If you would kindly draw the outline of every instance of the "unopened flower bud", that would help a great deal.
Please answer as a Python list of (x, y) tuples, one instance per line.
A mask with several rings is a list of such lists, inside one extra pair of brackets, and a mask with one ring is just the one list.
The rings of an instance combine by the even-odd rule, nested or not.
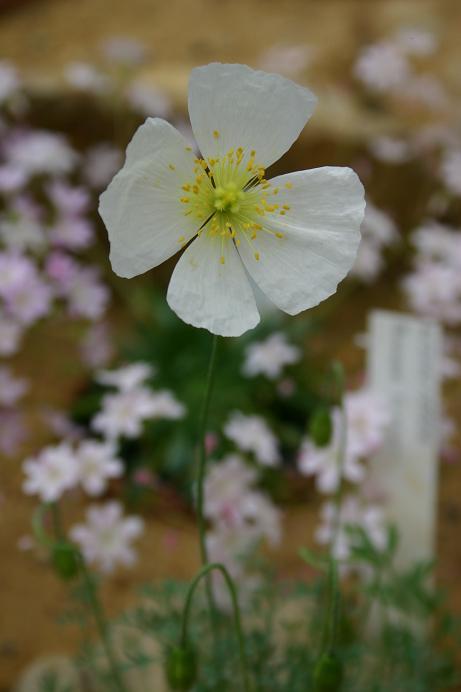
[(342, 686), (343, 672), (343, 667), (341, 662), (335, 654), (330, 652), (321, 655), (315, 667), (314, 674), (314, 692), (339, 692)]
[(322, 406), (315, 410), (310, 419), (308, 432), (310, 437), (317, 447), (325, 447), (330, 443), (332, 435), (332, 422), (330, 413), (327, 408)]
[(53, 546), (51, 558), (52, 564), (57, 574), (64, 580), (70, 580), (77, 576), (79, 569), (79, 557), (76, 548), (68, 541), (63, 540), (58, 542)]
[(180, 692), (188, 692), (196, 680), (197, 666), (195, 652), (189, 645), (185, 647), (178, 646), (171, 649), (168, 653), (166, 663), (166, 676), (171, 689)]

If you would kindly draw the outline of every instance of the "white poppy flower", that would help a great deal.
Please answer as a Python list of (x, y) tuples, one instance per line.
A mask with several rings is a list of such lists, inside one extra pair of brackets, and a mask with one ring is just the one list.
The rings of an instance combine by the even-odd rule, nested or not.
[(197, 158), (189, 145), (176, 129), (159, 118), (149, 118), (137, 131), (127, 149), (126, 163), (101, 197), (99, 210), (108, 230), (111, 247), (110, 256), (113, 270), (127, 279), (155, 267), (187, 245), (172, 274), (167, 299), (171, 308), (186, 322), (224, 336), (237, 336), (258, 324), (259, 316), (248, 274), (274, 304), (291, 315), (316, 305), (335, 292), (338, 282), (343, 279), (353, 264), (360, 238), (359, 229), (364, 210), (363, 187), (352, 169), (327, 167), (279, 176), (267, 182), (264, 170), (282, 156), (296, 140), (313, 111), (316, 100), (311, 92), (283, 77), (252, 70), (244, 65), (212, 64), (192, 70), (189, 92), (189, 111), (192, 128), (203, 158)]

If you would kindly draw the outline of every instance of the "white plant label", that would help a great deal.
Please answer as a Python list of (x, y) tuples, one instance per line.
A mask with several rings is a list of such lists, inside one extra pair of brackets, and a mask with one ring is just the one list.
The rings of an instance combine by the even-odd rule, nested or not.
[(372, 391), (388, 402), (391, 420), (383, 447), (372, 461), (371, 477), (384, 496), (389, 518), (399, 528), (400, 546), (397, 558), (400, 566), (405, 567), (419, 560), (429, 559), (434, 556), (437, 507), (437, 471), (440, 440), (440, 382), (442, 338), (440, 328), (431, 321), (388, 311), (373, 311), (369, 318), (368, 353), (368, 383)]

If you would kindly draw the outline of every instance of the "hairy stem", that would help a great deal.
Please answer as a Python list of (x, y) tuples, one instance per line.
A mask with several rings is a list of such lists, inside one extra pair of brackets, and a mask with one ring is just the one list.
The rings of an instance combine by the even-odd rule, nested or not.
[(97, 628), (109, 665), (114, 688), (118, 692), (128, 692), (119, 669), (117, 658), (112, 643), (107, 620), (96, 586), (84, 560), (83, 556), (78, 552), (80, 566), (83, 578), (84, 586), (88, 599), (89, 603)]
[(250, 692), (251, 688), (250, 683), (249, 670), (246, 657), (240, 611), (235, 584), (225, 566), (219, 563), (208, 563), (200, 570), (191, 583), (189, 587), (183, 612), (181, 631), (181, 646), (186, 648), (188, 637), (188, 626), (190, 617), (190, 613), (194, 595), (197, 587), (202, 578), (207, 577), (212, 570), (217, 570), (221, 572), (225, 580), (231, 598), (234, 618), (234, 623), (238, 642), (243, 688), (244, 692)]

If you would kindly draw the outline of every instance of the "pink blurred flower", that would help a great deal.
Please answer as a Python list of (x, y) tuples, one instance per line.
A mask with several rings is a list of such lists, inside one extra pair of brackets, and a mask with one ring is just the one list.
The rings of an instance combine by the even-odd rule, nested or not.
[(0, 406), (12, 407), (25, 395), (29, 387), (27, 380), (23, 378), (18, 378), (13, 375), (10, 368), (5, 366), (0, 366)]
[(114, 349), (110, 330), (108, 325), (103, 322), (92, 324), (82, 341), (80, 348), (80, 353), (84, 363), (93, 369), (101, 368), (107, 365), (114, 356)]
[(6, 456), (13, 456), (18, 452), (22, 444), (28, 433), (24, 417), (21, 412), (14, 409), (4, 409), (0, 411), (0, 452)]
[(62, 214), (66, 216), (78, 216), (88, 211), (90, 200), (90, 196), (87, 190), (83, 187), (74, 187), (61, 180), (53, 180), (47, 187), (47, 193), (54, 207)]
[(227, 437), (235, 443), (240, 450), (254, 453), (255, 457), (262, 465), (271, 466), (279, 465), (280, 457), (277, 440), (268, 426), (264, 419), (259, 416), (249, 416), (237, 411), (232, 413), (224, 428), (224, 432)]
[(136, 561), (136, 554), (132, 547), (132, 543), (142, 534), (144, 526), (142, 519), (135, 516), (123, 516), (123, 508), (119, 502), (112, 501), (102, 505), (91, 505), (86, 512), (86, 523), (73, 526), (70, 531), (70, 538), (79, 545), (85, 559), (89, 564), (99, 568), (104, 574), (112, 573), (117, 566), (132, 566)]
[(373, 44), (364, 48), (354, 66), (354, 74), (364, 85), (372, 90), (379, 92), (386, 92), (402, 86), (409, 79), (411, 72), (410, 66), (405, 56), (399, 48), (391, 42), (384, 41), (379, 43)]
[(78, 463), (75, 454), (70, 446), (66, 442), (61, 444), (44, 448), (37, 457), (27, 460), (22, 464), (26, 479), (23, 484), (23, 489), (26, 494), (38, 495), (43, 502), (52, 502), (58, 500), (64, 492), (76, 486), (78, 479)]
[(87, 150), (83, 167), (83, 173), (89, 185), (97, 189), (101, 189), (106, 185), (121, 166), (123, 161), (122, 153), (119, 149), (108, 143), (101, 143)]
[(72, 149), (63, 135), (43, 130), (13, 131), (3, 145), (6, 163), (23, 172), (26, 177), (30, 177), (39, 174), (59, 175), (68, 173), (74, 169), (78, 159), (76, 152)]

